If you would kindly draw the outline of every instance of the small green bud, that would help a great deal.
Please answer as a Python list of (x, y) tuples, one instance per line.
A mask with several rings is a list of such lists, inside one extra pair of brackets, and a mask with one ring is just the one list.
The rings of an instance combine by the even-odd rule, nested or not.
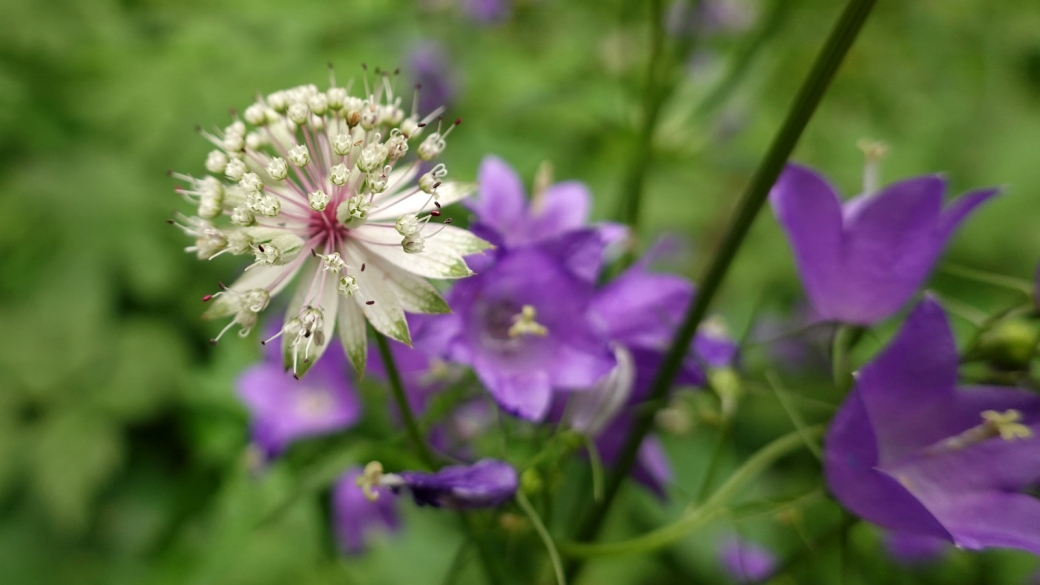
[(529, 468), (521, 474), (520, 482), (521, 488), (526, 495), (532, 495), (541, 491), (544, 485), (541, 477), (536, 468)]
[(1001, 322), (983, 335), (979, 347), (979, 354), (998, 369), (1021, 371), (1027, 369), (1036, 349), (1040, 336), (1040, 332), (1035, 324), (1022, 319), (1010, 319)]

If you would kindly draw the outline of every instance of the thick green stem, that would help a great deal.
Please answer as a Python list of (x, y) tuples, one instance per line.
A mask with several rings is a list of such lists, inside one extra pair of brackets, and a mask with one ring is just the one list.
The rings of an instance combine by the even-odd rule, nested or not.
[(383, 335), (376, 333), (376, 339), (381, 358), (385, 368), (391, 391), (405, 426), (405, 430), (418, 453), (425, 466), (431, 470), (436, 469), (436, 462), (432, 452), (426, 441), (408, 401), (398, 370), (387, 340)]
[[(565, 543), (560, 545), (561, 552), (570, 556), (581, 557), (642, 553), (650, 552), (675, 542), (725, 511), (727, 505), (744, 487), (778, 460), (804, 446), (803, 433), (792, 432), (773, 441), (748, 458), (703, 504), (692, 509), (675, 522), (638, 537), (624, 541), (598, 544)], [(817, 426), (805, 430), (812, 439), (817, 439), (823, 434), (823, 427)]]
[[(772, 187), (877, 0), (850, 0), (830, 34), (799, 91), (783, 124), (744, 192), (741, 202), (722, 243), (703, 277), (695, 300), (688, 309), (668, 353), (654, 378), (647, 402), (661, 402), (677, 375), (689, 346), (743, 241), (764, 204)], [(603, 503), (595, 507), (578, 529), (577, 540), (586, 542), (596, 535), (620, 487), (635, 461), (641, 442), (652, 426), (655, 409), (647, 409), (646, 413), (637, 418), (626, 439), (607, 482)], [(572, 582), (580, 567), (572, 565), (570, 575)]]

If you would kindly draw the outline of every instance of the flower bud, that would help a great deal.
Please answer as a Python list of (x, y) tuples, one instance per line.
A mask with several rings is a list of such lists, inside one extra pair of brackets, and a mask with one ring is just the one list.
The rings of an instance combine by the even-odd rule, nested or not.
[(227, 155), (222, 150), (213, 150), (208, 155), (205, 164), (207, 170), (212, 173), (222, 173), (228, 163), (229, 159)]
[(266, 170), (271, 178), (280, 181), (285, 179), (288, 175), (288, 170), (286, 161), (280, 157), (274, 157), (268, 165)]

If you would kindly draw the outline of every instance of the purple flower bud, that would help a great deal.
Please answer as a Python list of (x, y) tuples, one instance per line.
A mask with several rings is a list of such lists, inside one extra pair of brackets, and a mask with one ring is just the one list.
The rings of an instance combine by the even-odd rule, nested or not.
[(444, 468), (435, 473), (427, 473), (410, 471), (398, 474), (403, 481), (403, 487), (410, 490), (416, 503), (422, 506), (444, 507), (458, 509), (467, 509), (495, 507), (512, 498), (518, 486), (518, 476), (513, 467), (506, 463), (490, 459), (485, 459), (468, 466), (452, 466)]
[(400, 527), (393, 495), (390, 489), (385, 487), (373, 487), (379, 496), (374, 502), (366, 498), (362, 489), (356, 481), (363, 473), (359, 467), (346, 472), (338, 481), (333, 491), (333, 509), (334, 531), (341, 550), (346, 554), (360, 554), (364, 552), (367, 541), (373, 532), (384, 530), (395, 531)]
[(792, 164), (780, 176), (770, 195), (773, 211), (789, 237), (801, 278), (811, 303), (822, 318), (853, 324), (869, 325), (892, 314), (904, 305), (925, 280), (946, 243), (963, 220), (979, 205), (998, 193), (997, 188), (969, 192), (943, 208), (946, 181), (936, 174), (907, 179), (889, 186), (876, 193), (868, 192), (842, 204), (837, 192), (822, 176), (807, 168)]
[(1022, 492), (1040, 481), (1040, 395), (1015, 388), (987, 387), (957, 388), (959, 357), (952, 331), (939, 304), (928, 296), (910, 315), (893, 341), (858, 373), (856, 385), (835, 416), (825, 442), (824, 472), (831, 492), (849, 510), (889, 530), (948, 540), (963, 548), (1012, 547), (1040, 554), (1040, 500)]

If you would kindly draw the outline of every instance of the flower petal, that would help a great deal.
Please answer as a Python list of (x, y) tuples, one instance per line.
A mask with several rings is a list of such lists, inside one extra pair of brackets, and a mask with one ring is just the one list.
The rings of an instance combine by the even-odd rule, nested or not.
[[(399, 217), (410, 214), (420, 215), (436, 208), (435, 200), (426, 193), (420, 191), (401, 201), (392, 203), (385, 208), (379, 209), (370, 215), (370, 221), (381, 222), (394, 222)], [(445, 182), (437, 190), (437, 197), (436, 202), (442, 207), (446, 207), (466, 198), (476, 190), (476, 184), (472, 183), (452, 182)], [(394, 201), (390, 197), (383, 201)]]
[(953, 335), (941, 306), (932, 297), (926, 297), (911, 313), (895, 338), (858, 376), (857, 387), (876, 437), (880, 465), (891, 464), (947, 437), (951, 431), (949, 421), (954, 414), (956, 376), (959, 358)]
[(635, 379), (635, 364), (631, 353), (622, 346), (618, 345), (613, 348), (617, 364), (613, 370), (592, 387), (585, 391), (575, 393), (569, 397), (563, 417), (570, 428), (591, 437), (597, 436), (611, 421), (627, 401), (632, 391)]
[(495, 156), (488, 156), (482, 161), (478, 174), (479, 191), (477, 197), (468, 200), (465, 205), (480, 217), (480, 221), (487, 224), (499, 232), (507, 232), (510, 227), (524, 221), (526, 202), (523, 187), (519, 177), (507, 163)]
[(359, 306), (348, 299), (341, 299), (337, 316), (339, 337), (345, 353), (360, 378), (364, 375), (367, 361), (367, 352), (368, 342), (364, 314)]
[[(289, 266), (272, 266), (260, 265), (244, 272), (242, 276), (227, 288), (233, 291), (242, 292), (257, 288), (268, 289), (272, 297), (285, 288), (294, 278), (286, 277), (274, 287), (270, 288), (273, 283), (287, 270), (297, 270)], [(203, 315), (203, 319), (213, 319), (225, 317), (234, 314), (237, 310), (237, 304), (230, 295), (220, 295), (213, 300), (211, 305)]]
[(1040, 555), (1040, 500), (1029, 495), (1014, 493), (989, 492), (969, 495), (949, 500), (941, 510), (936, 510), (953, 535), (956, 544), (969, 549), (980, 549), (986, 547), (1008, 547), (1021, 549)]
[(789, 163), (768, 195), (775, 215), (787, 234), (806, 293), (818, 311), (826, 318), (834, 318), (832, 307), (835, 282), (838, 278), (842, 222), (842, 212), (836, 190), (828, 184), (824, 178), (808, 168)]
[(421, 277), (437, 279), (455, 279), (470, 276), (472, 272), (460, 254), (453, 249), (442, 245), (439, 237), (428, 240), (423, 251), (418, 253), (406, 253), (401, 245), (401, 239), (395, 231), (366, 226), (359, 229), (366, 241), (362, 242), (355, 240), (356, 244), (348, 243), (363, 248), (365, 252), (370, 252), (386, 260), (397, 267)]
[(591, 195), (587, 186), (583, 183), (576, 181), (568, 181), (551, 185), (538, 197), (532, 202), (531, 211), (532, 219), (527, 236), (533, 241), (555, 236), (567, 231), (583, 227), (587, 222), (591, 205)]
[(425, 279), (397, 267), (382, 259), (373, 258), (369, 265), (376, 265), (385, 276), (385, 283), (396, 296), (402, 307), (407, 312), (427, 314), (446, 314), (452, 311), (437, 289)]
[[(353, 297), (373, 327), (379, 332), (391, 338), (410, 346), (411, 342), (408, 324), (402, 307), (396, 295), (387, 283), (387, 274), (375, 263), (371, 263), (362, 271), (354, 271), (353, 275), (357, 280), (359, 291)], [(344, 251), (348, 253), (347, 264), (360, 265), (362, 261), (353, 247), (344, 246)]]

